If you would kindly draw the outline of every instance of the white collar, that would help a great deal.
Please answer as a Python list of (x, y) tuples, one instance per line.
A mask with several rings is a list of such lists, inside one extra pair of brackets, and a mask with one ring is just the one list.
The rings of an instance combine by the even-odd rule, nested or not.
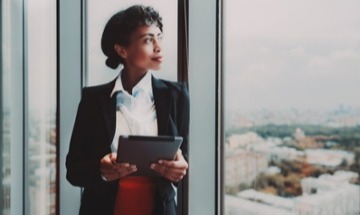
[[(152, 86), (152, 75), (151, 71), (148, 71), (144, 77), (134, 86), (132, 91), (132, 95), (135, 95), (137, 91), (141, 91), (141, 90), (148, 94), (150, 97), (151, 98), (153, 97)], [(115, 84), (110, 96), (111, 97), (117, 92), (121, 91), (126, 92), (123, 87), (123, 85), (121, 79), (121, 75), (122, 71), (121, 70), (115, 82)]]

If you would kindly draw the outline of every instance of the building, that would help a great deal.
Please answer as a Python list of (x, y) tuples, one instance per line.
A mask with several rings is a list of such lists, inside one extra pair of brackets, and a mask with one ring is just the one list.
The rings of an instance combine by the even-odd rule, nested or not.
[(230, 136), (227, 140), (228, 144), (231, 149), (241, 148), (245, 148), (244, 149), (251, 145), (261, 143), (265, 142), (264, 141), (264, 139), (260, 137), (257, 133), (253, 132), (248, 132), (244, 134), (234, 134)]
[(346, 171), (338, 171), (333, 175), (325, 174), (320, 176), (319, 178), (306, 178), (302, 179), (301, 184), (303, 192), (303, 195), (295, 200), (295, 210), (300, 214), (327, 214), (331, 215), (344, 214), (360, 214), (360, 186), (348, 183), (353, 179), (358, 177), (358, 173)]
[(286, 209), (273, 207), (273, 206), (254, 201), (249, 200), (229, 195), (225, 195), (225, 215), (257, 215), (264, 214), (285, 215), (295, 215)]
[(348, 164), (350, 164), (354, 162), (354, 157), (355, 157), (354, 153), (342, 150), (338, 150), (320, 149), (306, 149), (305, 151), (306, 159), (308, 163), (313, 164), (321, 165), (329, 167), (335, 167), (341, 165), (344, 161)]
[(345, 171), (338, 171), (333, 175), (323, 174), (318, 178), (306, 178), (302, 179), (301, 184), (303, 191), (303, 195), (295, 198), (286, 198), (264, 193), (250, 189), (239, 192), (236, 197), (234, 196), (226, 196), (226, 215), (240, 215), (244, 214), (248, 215), (263, 214), (273, 214), (314, 215), (358, 215), (360, 212), (360, 186), (348, 183), (354, 178), (358, 177), (357, 173)]
[(237, 134), (233, 135), (228, 138), (228, 145), (229, 149), (238, 149), (240, 148), (245, 150), (252, 151), (255, 153), (266, 154), (268, 158), (268, 161), (272, 160), (276, 161), (285, 160), (296, 160), (304, 158), (304, 152), (297, 150), (293, 148), (285, 147), (278, 147), (283, 141), (279, 138), (270, 138), (264, 139), (254, 132), (249, 132), (244, 134)]
[(304, 158), (304, 152), (297, 150), (293, 148), (287, 147), (267, 146), (266, 144), (262, 144), (257, 146), (252, 147), (252, 150), (257, 152), (261, 152), (262, 153), (267, 154), (268, 160), (276, 161), (287, 160), (300, 160)]
[(251, 184), (252, 182), (259, 173), (265, 171), (268, 167), (268, 163), (267, 156), (262, 153), (252, 151), (248, 151), (241, 149), (235, 149), (237, 150), (226, 151), (225, 158), (225, 184), (229, 186), (237, 186), (243, 183), (247, 184)]

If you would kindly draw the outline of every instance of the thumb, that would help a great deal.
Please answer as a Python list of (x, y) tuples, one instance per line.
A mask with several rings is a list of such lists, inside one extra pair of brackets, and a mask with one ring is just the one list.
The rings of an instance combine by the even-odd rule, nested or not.
[(173, 160), (177, 161), (180, 160), (182, 153), (181, 149), (178, 149), (177, 154), (176, 152), (175, 159)]
[(117, 154), (115, 153), (111, 153), (110, 156), (111, 163), (112, 161), (113, 163), (116, 162), (117, 156)]

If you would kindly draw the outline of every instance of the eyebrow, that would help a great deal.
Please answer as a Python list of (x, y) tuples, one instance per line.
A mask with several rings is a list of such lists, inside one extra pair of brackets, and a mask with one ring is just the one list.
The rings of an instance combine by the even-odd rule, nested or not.
[[(148, 36), (155, 37), (155, 35), (151, 33), (145, 33), (147, 34), (140, 35), (139, 38), (142, 38)], [(162, 34), (163, 33), (161, 32), (156, 35), (158, 36)]]

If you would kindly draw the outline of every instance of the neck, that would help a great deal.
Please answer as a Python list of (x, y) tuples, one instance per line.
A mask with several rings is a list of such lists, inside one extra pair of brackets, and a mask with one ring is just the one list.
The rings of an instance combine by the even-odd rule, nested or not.
[(125, 67), (121, 75), (122, 85), (123, 83), (123, 88), (130, 94), (132, 94), (132, 90), (135, 85), (146, 75), (148, 71), (140, 71), (130, 70), (126, 68)]

